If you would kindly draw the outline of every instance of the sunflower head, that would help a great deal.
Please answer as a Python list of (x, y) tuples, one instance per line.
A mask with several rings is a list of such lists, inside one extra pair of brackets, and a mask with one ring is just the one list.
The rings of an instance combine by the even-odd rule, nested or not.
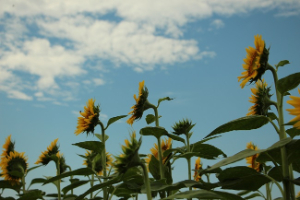
[(194, 180), (198, 182), (201, 178), (200, 174), (199, 174), (198, 170), (202, 169), (202, 166), (200, 162), (200, 160), (201, 162), (200, 157), (198, 157), (195, 162), (195, 166), (194, 173), (193, 178), (194, 176)]
[(144, 81), (143, 81), (139, 83), (139, 91), (138, 98), (134, 93), (134, 98), (136, 102), (136, 104), (135, 105), (131, 107), (132, 111), (127, 114), (132, 114), (132, 115), (127, 121), (128, 124), (132, 125), (135, 120), (139, 120), (142, 116), (144, 111), (150, 108), (147, 100), (148, 96), (148, 90), (144, 85)]
[[(87, 153), (85, 153), (86, 159), (84, 161), (83, 165), (86, 165), (87, 167), (95, 170), (99, 176), (103, 175), (103, 168), (101, 154), (99, 154), (95, 152), (91, 151), (87, 151)], [(112, 163), (112, 159), (111, 155), (107, 152), (106, 153), (106, 167), (107, 171), (110, 165), (111, 167)], [(93, 161), (94, 163), (94, 168), (93, 165)]]
[(6, 139), (4, 145), (3, 144), (3, 149), (4, 149), (1, 155), (1, 157), (6, 157), (10, 155), (10, 152), (14, 152), (14, 148), (15, 142), (12, 142), (11, 139), (11, 135), (9, 135)]
[(242, 89), (245, 86), (247, 82), (251, 83), (261, 79), (262, 76), (265, 72), (267, 68), (267, 65), (269, 53), (269, 49), (266, 49), (264, 40), (262, 40), (262, 36), (260, 35), (256, 35), (255, 37), (254, 35), (255, 41), (254, 40), (255, 48), (251, 47), (247, 48), (246, 49), (247, 54), (245, 59), (244, 60), (245, 63), (243, 64), (244, 72), (242, 72), (242, 75), (238, 77), (238, 78), (239, 83), (242, 79), (242, 81), (240, 85)]
[(58, 138), (56, 139), (52, 142), (51, 143), (44, 152), (42, 152), (35, 164), (40, 164), (40, 163), (44, 165), (46, 165), (51, 161), (54, 159), (50, 157), (53, 155), (57, 155), (59, 152), (59, 146), (57, 144)]
[[(148, 154), (148, 156), (145, 160), (149, 167), (149, 164), (151, 160), (152, 156), (154, 156), (157, 160), (159, 159), (158, 154), (158, 145), (156, 144), (153, 145), (155, 146), (150, 149), (151, 153), (152, 154)], [(171, 149), (172, 145), (172, 140), (171, 138), (167, 138), (164, 140), (163, 138), (161, 141), (161, 147), (162, 153), (163, 155), (165, 151), (169, 149)], [(162, 157), (163, 161), (164, 165), (166, 161), (170, 155), (171, 154), (167, 155), (166, 155)]]
[(262, 81), (260, 80), (256, 82), (256, 88), (252, 88), (251, 90), (253, 94), (249, 99), (249, 102), (253, 103), (254, 105), (249, 108), (249, 113), (246, 115), (262, 115), (266, 116), (270, 107), (271, 103), (270, 98), (272, 96), (270, 93), (270, 87), (267, 87), (267, 83), (266, 83), (263, 78)]
[[(287, 103), (295, 107), (292, 109), (287, 109), (287, 110), (291, 115), (295, 115), (295, 119), (294, 117), (290, 122), (296, 122), (293, 125), (296, 129), (300, 129), (300, 97), (292, 96), (290, 96), (291, 100), (288, 100)], [(300, 89), (298, 89), (299, 95), (300, 93)]]
[[(263, 165), (260, 163), (256, 161), (256, 160), (259, 155), (260, 154), (256, 154), (254, 155), (246, 158), (247, 165), (248, 163), (249, 165), (247, 166), (254, 169), (258, 172), (261, 172), (262, 170)], [(247, 149), (258, 150), (258, 147), (251, 142), (247, 143)]]
[(2, 170), (2, 177), (6, 180), (10, 181), (12, 185), (19, 184), (22, 177), (25, 174), (28, 167), (27, 158), (28, 157), (24, 156), (24, 152), (20, 153), (16, 151), (11, 151), (7, 157), (3, 157), (1, 162), (0, 165), (0, 166)]
[(91, 133), (94, 133), (95, 126), (98, 124), (100, 110), (99, 105), (97, 106), (94, 105), (95, 100), (91, 99), (89, 99), (87, 103), (86, 102), (87, 106), (84, 107), (84, 112), (80, 112), (81, 117), (78, 117), (77, 129), (75, 132), (76, 135), (81, 134), (79, 133), (86, 132), (87, 134)]
[(125, 139), (125, 145), (122, 145), (122, 149), (123, 153), (116, 157), (115, 156), (115, 161), (113, 164), (113, 165), (117, 172), (121, 173), (125, 173), (129, 168), (134, 167), (135, 167), (141, 164), (141, 161), (138, 154), (138, 151), (141, 145), (141, 137), (138, 142), (138, 140), (136, 140), (136, 135), (134, 131), (130, 136), (130, 140)]
[(175, 123), (172, 127), (174, 131), (172, 132), (177, 135), (184, 134), (188, 136), (188, 133), (189, 135), (191, 129), (196, 125), (191, 123), (193, 122), (192, 121), (187, 119), (182, 119), (184, 120), (177, 122), (179, 123)]

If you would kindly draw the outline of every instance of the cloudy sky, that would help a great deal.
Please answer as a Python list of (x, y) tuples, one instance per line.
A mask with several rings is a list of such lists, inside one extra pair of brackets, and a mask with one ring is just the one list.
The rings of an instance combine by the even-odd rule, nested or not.
[[(76, 155), (85, 153), (71, 144), (86, 140), (96, 140), (94, 136), (74, 135), (78, 114), (88, 99), (95, 98), (101, 109), (101, 119), (106, 123), (109, 118), (119, 115), (127, 114), (134, 103), (133, 94), (138, 93), (138, 83), (143, 80), (149, 90), (149, 101), (155, 104), (159, 98), (167, 96), (174, 98), (172, 102), (163, 102), (160, 107), (161, 125), (170, 131), (173, 123), (186, 117), (196, 123), (192, 143), (203, 138), (218, 126), (228, 121), (244, 116), (252, 104), (247, 101), (251, 95), (250, 86), (241, 89), (237, 80), (242, 71), (243, 59), (246, 55), (245, 47), (254, 46), (254, 36), (258, 34), (265, 40), (267, 47), (271, 47), (269, 63), (273, 65), (284, 59), (290, 60), (291, 64), (279, 70), (279, 78), (299, 71), (300, 61), (299, 56), (300, 36), (300, 0), (169, 0), (159, 1), (141, 0), (83, 1), (71, 0), (57, 1), (31, 0), (25, 1), (9, 0), (0, 0), (0, 138), (1, 144), (10, 133), (16, 142), (16, 150), (27, 152), (29, 167), (33, 166), (39, 155), (54, 139), (59, 138), (60, 147), (68, 163), (75, 169), (82, 167), (82, 159)], [(247, 142), (252, 141), (261, 148), (266, 148), (279, 139), (269, 124), (261, 129), (252, 131), (229, 133), (211, 142), (230, 156), (245, 148)], [(142, 119), (131, 127), (125, 123), (127, 118), (111, 126), (108, 130), (110, 152), (116, 156), (121, 152), (120, 146), (131, 130), (138, 131), (147, 124)], [(54, 164), (35, 171), (27, 179), (55, 175)], [(155, 141), (150, 138), (143, 138), (142, 153), (147, 154)], [(264, 76), (270, 86), (274, 86), (270, 72)], [(202, 160), (204, 167), (218, 161)], [(174, 170), (184, 167), (186, 162), (178, 163)], [(184, 180), (186, 176), (175, 177), (175, 181)], [(292, 90), (292, 95), (299, 95), (297, 90)], [(286, 115), (285, 120), (291, 120), (291, 116)], [(173, 147), (181, 146), (174, 141)]]

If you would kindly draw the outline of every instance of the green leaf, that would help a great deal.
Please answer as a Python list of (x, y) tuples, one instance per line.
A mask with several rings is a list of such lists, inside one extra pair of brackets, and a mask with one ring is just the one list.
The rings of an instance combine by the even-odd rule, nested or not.
[(277, 65), (274, 66), (276, 66), (276, 70), (278, 70), (278, 68), (287, 64), (290, 64), (288, 60), (284, 60), (280, 61)]
[(266, 114), (268, 115), (267, 116), (272, 120), (277, 120), (278, 122), (278, 118), (274, 113), (270, 112)]
[(34, 180), (33, 178), (29, 186), (29, 187), (34, 184), (41, 183), (43, 184), (46, 180), (47, 182), (47, 179), (41, 178), (35, 178)]
[(259, 193), (253, 193), (248, 196), (244, 198), (246, 199), (251, 199), (255, 197), (264, 197)]
[(89, 189), (84, 193), (77, 197), (75, 200), (80, 200), (84, 199), (84, 197), (93, 192), (101, 189), (104, 187), (111, 186), (111, 185), (119, 182), (123, 179), (120, 178), (123, 178), (119, 176), (115, 178), (105, 182), (95, 185)]
[(64, 173), (57, 176), (51, 178), (46, 181), (45, 181), (44, 185), (54, 181), (59, 180), (66, 177), (78, 175), (88, 176), (89, 175), (94, 174), (94, 171), (92, 169), (88, 168), (81, 168), (79, 169), (67, 172)]
[(291, 182), (295, 184), (300, 186), (300, 176), (299, 178), (292, 180), (290, 180)]
[(62, 190), (64, 194), (67, 194), (67, 192), (73, 189), (83, 185), (91, 181), (87, 180), (84, 180), (86, 181), (77, 181), (73, 183), (72, 183), (69, 185), (63, 188)]
[(270, 180), (262, 174), (251, 168), (242, 166), (240, 167), (236, 167), (228, 168), (224, 170), (219, 174), (217, 178), (218, 178), (220, 182), (219, 185), (222, 186), (222, 189), (244, 190), (256, 191), (257, 190), (262, 186), (268, 182), (270, 182)]
[[(214, 188), (219, 186), (218, 185), (218, 184), (207, 183), (203, 182), (199, 182), (192, 180), (186, 180), (175, 183), (171, 185), (168, 184), (164, 181), (166, 180), (159, 180), (157, 181), (151, 182), (151, 191), (170, 191), (179, 190), (179, 189), (191, 187), (205, 189), (209, 190)], [(146, 192), (146, 188), (144, 186), (141, 191), (142, 192)]]
[[(102, 135), (95, 133), (96, 137), (102, 142), (103, 142), (102, 139)], [(109, 137), (109, 136), (105, 134), (104, 137), (105, 142)]]
[(21, 196), (18, 200), (31, 200), (42, 199), (44, 194), (46, 193), (40, 190), (36, 189), (34, 190), (25, 191), (27, 192)]
[(0, 196), (0, 200), (15, 200), (15, 198), (11, 197), (1, 197), (1, 193)]
[(185, 143), (185, 139), (184, 139), (179, 136), (172, 134), (167, 134), (168, 137), (174, 140), (179, 141), (183, 143)]
[(127, 115), (121, 115), (119, 116), (113, 117), (109, 119), (106, 127), (105, 130), (107, 129), (109, 125), (119, 120), (120, 119), (125, 118), (123, 117), (127, 117)]
[(155, 116), (152, 114), (148, 114), (145, 119), (147, 124), (150, 124), (154, 122), (155, 120)]
[(279, 80), (278, 80), (277, 84), (277, 88), (280, 93), (283, 94), (286, 92), (295, 88), (300, 84), (300, 72), (296, 73), (295, 73), (288, 76)]
[(158, 140), (161, 136), (165, 136), (163, 135), (167, 136), (168, 134), (168, 132), (162, 127), (145, 127), (140, 130), (140, 134), (144, 136), (148, 136), (150, 135), (155, 136)]
[(198, 156), (202, 158), (211, 159), (215, 159), (219, 157), (221, 154), (223, 157), (227, 157), (227, 155), (222, 151), (216, 147), (213, 146), (209, 144), (202, 144), (201, 141), (191, 145), (192, 152), (198, 153)]
[(259, 128), (268, 123), (269, 121), (268, 117), (263, 116), (259, 115), (251, 115), (253, 116), (248, 116), (237, 119), (229, 122), (220, 126), (214, 130), (208, 135), (204, 138), (210, 137), (210, 136), (222, 133), (238, 130), (250, 130)]
[(9, 182), (11, 181), (4, 180), (0, 180), (0, 188), (3, 189), (12, 189), (18, 192), (20, 191), (21, 185), (22, 184), (18, 185), (18, 184), (13, 185)]
[(286, 133), (292, 138), (296, 137), (294, 136), (299, 136), (300, 134), (300, 129), (293, 128), (289, 128), (291, 129), (286, 130)]
[(81, 142), (73, 144), (71, 144), (85, 149), (95, 151), (93, 152), (101, 153), (104, 147), (103, 143), (98, 141), (84, 141), (86, 142)]
[(226, 158), (207, 169), (203, 170), (203, 172), (207, 172), (221, 167), (238, 161), (254, 155), (257, 154), (259, 154), (263, 152), (268, 152), (275, 149), (279, 148), (287, 144), (291, 141), (291, 138), (286, 138), (282, 140), (278, 142), (277, 142), (270, 147), (266, 149), (257, 150), (247, 149), (244, 150), (230, 157)]
[(244, 200), (243, 198), (237, 195), (225, 192), (214, 191), (200, 190), (195, 190), (191, 191), (188, 191), (175, 194), (171, 195), (164, 199), (177, 199), (175, 198), (181, 199), (185, 198), (186, 199), (198, 198), (199, 199), (211, 199), (232, 200)]
[(161, 98), (158, 100), (158, 104), (157, 107), (159, 107), (159, 106), (162, 101), (167, 101), (165, 100), (170, 101), (174, 99), (169, 97), (163, 97), (165, 98)]
[(280, 182), (283, 180), (282, 169), (282, 167), (280, 166), (275, 166), (277, 167), (273, 167), (268, 173), (268, 175), (277, 181)]
[(27, 168), (27, 173), (25, 174), (27, 174), (31, 171), (44, 165), (40, 165), (38, 166), (32, 167), (28, 169)]

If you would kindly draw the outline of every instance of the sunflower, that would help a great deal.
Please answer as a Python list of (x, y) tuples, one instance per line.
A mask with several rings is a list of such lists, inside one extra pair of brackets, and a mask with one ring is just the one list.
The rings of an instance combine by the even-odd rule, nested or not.
[(266, 83), (263, 78), (262, 80), (263, 81), (259, 80), (256, 82), (256, 88), (251, 88), (251, 90), (253, 94), (249, 99), (249, 103), (250, 102), (255, 104), (249, 108), (249, 113), (246, 115), (267, 115), (269, 108), (270, 110), (270, 105), (273, 103), (270, 101), (270, 97), (273, 95), (270, 95), (270, 87), (267, 87), (267, 83)]
[(61, 174), (65, 172), (67, 170), (68, 166), (66, 163), (66, 161), (62, 153), (58, 152), (57, 151), (56, 156), (59, 161), (59, 165), (60, 171), (59, 170), (60, 174)]
[(43, 163), (41, 164), (46, 165), (52, 160), (51, 156), (53, 155), (56, 155), (58, 158), (58, 155), (61, 155), (57, 153), (59, 153), (58, 147), (59, 148), (57, 144), (58, 138), (56, 139), (52, 142), (51, 143), (44, 152), (42, 152), (35, 164), (38, 164)]
[(148, 101), (147, 100), (148, 94), (148, 90), (145, 86), (144, 88), (144, 81), (143, 81), (139, 83), (139, 93), (137, 98), (135, 94), (134, 93), (134, 98), (136, 102), (136, 104), (135, 105), (131, 107), (132, 111), (127, 114), (132, 114), (132, 115), (127, 121), (128, 124), (132, 125), (134, 121), (140, 119), (142, 116), (144, 111), (148, 109), (149, 107)]
[(195, 168), (193, 178), (194, 176), (194, 180), (198, 182), (201, 178), (201, 177), (198, 172), (199, 169), (202, 169), (202, 165), (200, 163), (200, 157), (198, 157), (195, 162)]
[(94, 133), (94, 129), (98, 122), (99, 118), (99, 111), (100, 113), (99, 104), (98, 106), (94, 106), (94, 104), (95, 100), (91, 99), (90, 98), (86, 104), (88, 105), (85, 107), (84, 108), (84, 112), (81, 112), (80, 110), (80, 115), (83, 117), (78, 117), (77, 129), (75, 132), (76, 136), (77, 135), (85, 131), (88, 135), (90, 132)]
[(266, 70), (268, 58), (269, 50), (266, 49), (264, 40), (262, 40), (262, 36), (260, 35), (256, 35), (255, 37), (254, 35), (255, 41), (254, 40), (255, 46), (255, 48), (252, 47), (246, 48), (247, 55), (244, 61), (243, 68), (247, 71), (242, 72), (242, 76), (239, 76), (238, 79), (239, 83), (242, 79), (242, 81), (240, 85), (242, 89), (249, 80), (251, 84), (254, 81), (255, 82), (260, 79)]
[(12, 185), (19, 184), (22, 177), (10, 174), (12, 172), (18, 172), (24, 175), (25, 174), (28, 167), (27, 158), (28, 157), (24, 156), (24, 152), (20, 153), (16, 151), (11, 151), (7, 157), (3, 157), (1, 162), (0, 165), (2, 172), (2, 177), (6, 180), (10, 181)]
[[(294, 109), (286, 109), (289, 113), (289, 114), (293, 115), (297, 116), (290, 121), (291, 122), (295, 122), (295, 124), (293, 125), (296, 129), (300, 129), (300, 97), (292, 96), (289, 97), (293, 100), (288, 100), (287, 103), (295, 107)], [(300, 89), (298, 89), (299, 95), (300, 93)]]
[(125, 173), (129, 168), (134, 167), (135, 167), (141, 164), (140, 157), (139, 159), (138, 151), (140, 147), (141, 143), (141, 138), (138, 142), (138, 140), (136, 140), (136, 135), (135, 131), (130, 134), (130, 141), (126, 139), (125, 140), (125, 145), (122, 145), (122, 149), (123, 153), (118, 156), (115, 157), (115, 161), (113, 164), (113, 165), (117, 172), (121, 173)]
[[(149, 165), (149, 164), (151, 160), (152, 155), (158, 160), (159, 159), (158, 154), (158, 146), (155, 142), (153, 149), (152, 147), (150, 150), (152, 154), (147, 154), (149, 155), (148, 156), (145, 160), (148, 165)], [(162, 153), (163, 155), (165, 151), (171, 148), (172, 144), (172, 140), (173, 139), (169, 138), (164, 140), (162, 138), (161, 143), (161, 147)], [(169, 155), (162, 158), (163, 160), (164, 165), (166, 161)]]
[(3, 150), (4, 148), (2, 155), (1, 153), (1, 158), (4, 157), (6, 157), (10, 155), (11, 154), (9, 153), (14, 151), (14, 147), (15, 143), (11, 141), (11, 135), (9, 135), (6, 139), (4, 144), (3, 146)]
[[(85, 153), (86, 159), (84, 161), (83, 165), (86, 165), (87, 167), (92, 169), (93, 168), (92, 165), (93, 160), (96, 156), (98, 154), (92, 151), (87, 151), (87, 153)], [(96, 161), (95, 166), (95, 170), (99, 176), (102, 176), (103, 174), (103, 169), (102, 160), (100, 156)], [(106, 153), (106, 169), (107, 171), (112, 164), (112, 159), (111, 155), (107, 152)]]
[[(249, 165), (247, 166), (254, 169), (258, 172), (261, 172), (262, 168), (262, 166), (258, 161), (257, 163), (256, 159), (259, 155), (260, 154), (256, 154), (252, 156), (246, 158), (247, 163), (251, 165)], [(255, 146), (252, 142), (248, 142), (250, 143), (247, 143), (247, 149), (258, 150), (257, 146)]]

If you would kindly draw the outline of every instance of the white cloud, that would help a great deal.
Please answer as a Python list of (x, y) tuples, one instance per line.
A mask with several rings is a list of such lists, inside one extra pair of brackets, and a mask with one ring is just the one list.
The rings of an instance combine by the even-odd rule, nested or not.
[[(163, 1), (157, 0), (114, 0), (108, 1), (102, 0), (91, 0), (84, 2), (77, 0), (52, 1), (40, 0), (28, 0), (26, 1), (1, 1), (0, 12), (1, 25), (4, 31), (0, 32), (2, 43), (0, 54), (0, 90), (6, 92), (9, 97), (27, 100), (33, 99), (26, 91), (32, 91), (36, 99), (42, 101), (55, 101), (58, 96), (66, 100), (74, 99), (72, 92), (67, 90), (63, 86), (76, 90), (76, 85), (72, 79), (88, 72), (87, 67), (82, 64), (89, 59), (98, 59), (97, 68), (103, 72), (111, 72), (100, 64), (102, 60), (109, 60), (117, 67), (127, 65), (137, 72), (153, 70), (159, 65), (166, 69), (169, 64), (215, 56), (214, 51), (201, 51), (197, 41), (190, 39), (183, 39), (184, 33), (183, 27), (188, 23), (197, 20), (206, 19), (214, 15), (223, 16), (245, 13), (256, 9), (265, 11), (273, 9), (277, 10), (279, 16), (300, 15), (300, 0), (242, 0), (167, 0)], [(106, 83), (102, 78), (92, 77), (91, 81), (83, 81), (84, 84), (102, 85)], [(217, 29), (224, 27), (222, 19), (216, 19), (211, 23), (211, 27)], [(112, 13), (118, 20), (101, 20), (101, 16)], [(14, 72), (20, 72), (31, 76), (31, 80), (24, 80)], [(63, 80), (68, 79), (68, 84), (61, 84), (58, 80)], [(28, 29), (27, 25), (36, 26), (36, 29)]]

